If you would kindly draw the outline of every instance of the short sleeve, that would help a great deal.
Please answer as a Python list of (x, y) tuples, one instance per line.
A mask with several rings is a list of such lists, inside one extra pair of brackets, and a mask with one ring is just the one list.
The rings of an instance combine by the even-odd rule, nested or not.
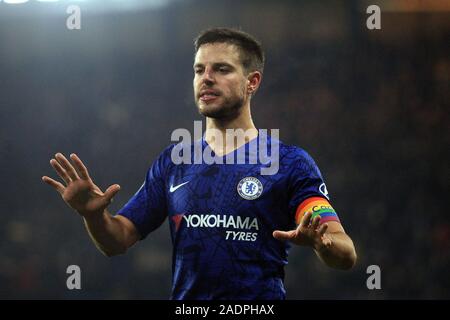
[(307, 152), (301, 149), (297, 149), (295, 152), (297, 153), (294, 161), (293, 162), (293, 167), (290, 176), (290, 190), (289, 209), (293, 216), (294, 216), (299, 205), (305, 200), (312, 197), (321, 197), (330, 200), (326, 186), (320, 171), (313, 159)]
[(143, 184), (130, 200), (118, 211), (118, 214), (123, 216), (130, 220), (135, 226), (143, 239), (151, 232), (158, 228), (164, 221), (167, 215), (167, 209), (165, 187), (165, 175), (166, 167), (165, 162), (166, 152), (163, 152), (148, 170)]

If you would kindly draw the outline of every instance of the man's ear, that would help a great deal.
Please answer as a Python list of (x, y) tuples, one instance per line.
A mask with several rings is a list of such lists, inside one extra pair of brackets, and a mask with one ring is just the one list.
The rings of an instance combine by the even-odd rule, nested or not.
[(248, 93), (252, 95), (256, 92), (259, 87), (262, 80), (262, 76), (261, 72), (257, 71), (252, 71), (254, 72), (249, 73), (247, 77), (248, 81), (247, 88)]

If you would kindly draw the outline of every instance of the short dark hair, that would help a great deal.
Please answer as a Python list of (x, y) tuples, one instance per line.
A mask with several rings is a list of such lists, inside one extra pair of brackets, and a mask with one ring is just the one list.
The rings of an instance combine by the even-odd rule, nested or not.
[(243, 67), (248, 72), (258, 71), (263, 73), (265, 59), (265, 55), (260, 42), (251, 35), (240, 30), (229, 28), (213, 28), (202, 31), (194, 40), (195, 53), (197, 53), (200, 47), (205, 44), (216, 43), (225, 43), (237, 46), (240, 51), (240, 56)]

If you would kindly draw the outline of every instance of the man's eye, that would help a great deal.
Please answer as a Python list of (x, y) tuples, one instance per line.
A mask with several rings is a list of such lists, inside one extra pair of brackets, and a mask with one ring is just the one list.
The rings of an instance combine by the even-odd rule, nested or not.
[(228, 68), (224, 67), (223, 67), (219, 69), (220, 72), (225, 73), (229, 71)]
[(202, 69), (196, 69), (193, 71), (197, 74), (198, 74), (202, 73)]

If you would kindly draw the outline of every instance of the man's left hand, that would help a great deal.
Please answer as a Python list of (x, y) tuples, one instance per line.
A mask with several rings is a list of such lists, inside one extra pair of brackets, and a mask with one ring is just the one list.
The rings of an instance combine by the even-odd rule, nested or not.
[(329, 234), (326, 234), (328, 227), (327, 223), (320, 225), (320, 215), (311, 220), (312, 214), (311, 212), (307, 212), (303, 217), (299, 225), (295, 230), (286, 231), (274, 230), (273, 235), (276, 239), (284, 241), (287, 240), (297, 245), (304, 246), (308, 246), (312, 247), (318, 251), (328, 248), (332, 245), (332, 240)]

